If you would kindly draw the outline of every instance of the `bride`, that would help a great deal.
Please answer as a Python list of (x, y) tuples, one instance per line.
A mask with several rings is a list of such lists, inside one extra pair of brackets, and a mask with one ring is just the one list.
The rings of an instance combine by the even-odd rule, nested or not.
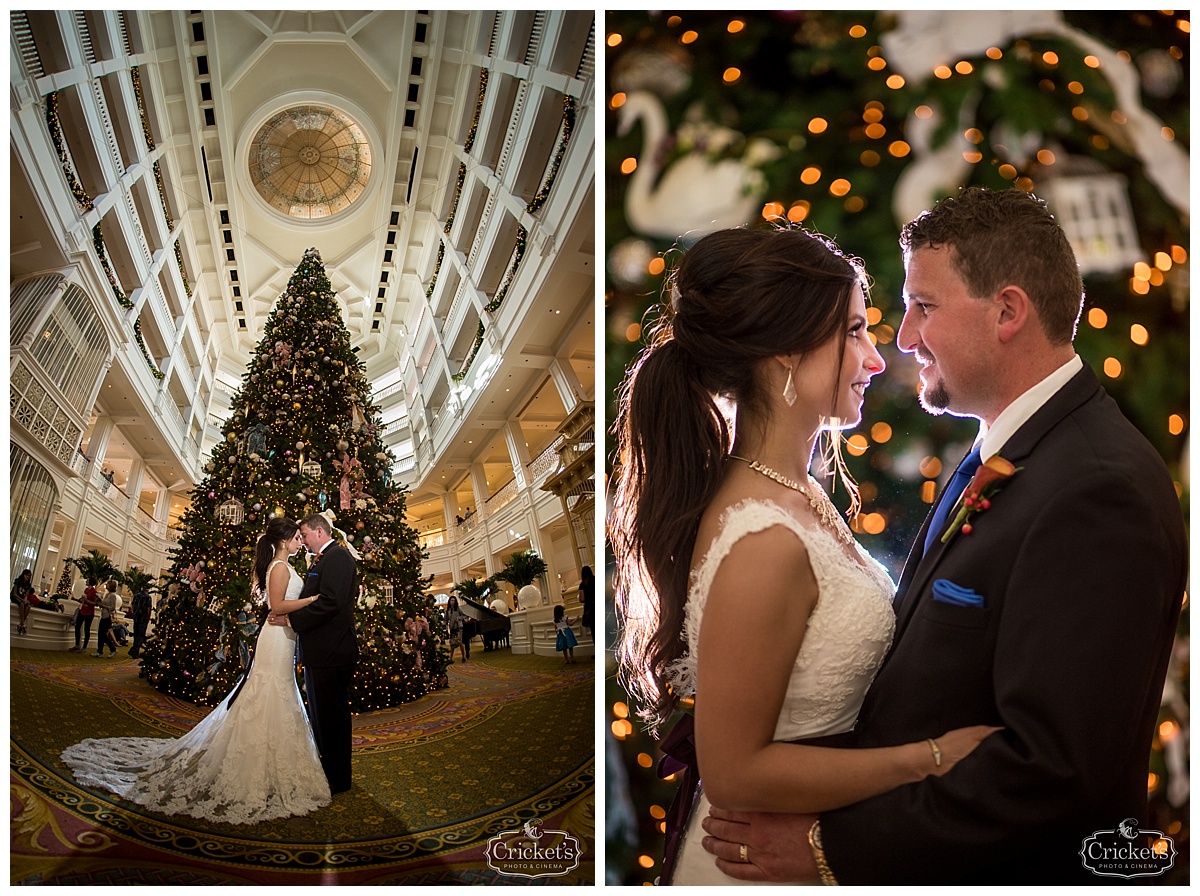
[[(330, 803), (331, 794), (301, 700), (295, 676), (295, 634), (289, 626), (263, 625), (260, 631), (250, 672), (225, 700), (183, 737), (172, 739), (124, 737), (86, 740), (66, 749), (61, 756), (82, 785), (102, 787), (153, 811), (171, 815), (184, 814), (211, 821), (244, 824), (306, 814)], [(256, 592), (265, 594), (272, 613), (285, 614), (313, 602), (315, 597), (298, 600), (303, 582), (287, 561), (303, 544), (296, 522), (284, 517), (271, 518), (257, 544), (253, 571)]]
[[(848, 732), (893, 636), (893, 584), (883, 567), (861, 548), (825, 493), (808, 473), (819, 433), (858, 425), (867, 384), (886, 366), (868, 335), (864, 288), (865, 272), (831, 243), (800, 228), (738, 229), (711, 233), (687, 251), (673, 276), (672, 303), (621, 389), (618, 421), (617, 489), (608, 528), (616, 559), (616, 597), (622, 632), (617, 654), (626, 681), (653, 733), (680, 707), (681, 699), (694, 695), (695, 757), (678, 802), (688, 814), (669, 822), (663, 883), (743, 883), (722, 873), (700, 844), (710, 801), (725, 810), (812, 813), (840, 807), (930, 775), (946, 773), (994, 729), (982, 726), (952, 731), (927, 741), (870, 749), (841, 749), (787, 742)], [(831, 436), (834, 462), (857, 504), (857, 497)], [(740, 861), (754, 861), (743, 844)]]

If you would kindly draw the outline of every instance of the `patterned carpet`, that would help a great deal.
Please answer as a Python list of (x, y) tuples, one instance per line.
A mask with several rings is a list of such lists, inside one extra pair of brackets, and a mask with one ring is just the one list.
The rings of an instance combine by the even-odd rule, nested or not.
[[(510, 650), (476, 651), (469, 662), (450, 666), (450, 687), (403, 707), (355, 716), (354, 788), (312, 815), (247, 826), (213, 824), (184, 817), (155, 815), (103, 791), (78, 786), (58, 757), (64, 747), (90, 736), (179, 736), (207, 711), (159, 693), (137, 677), (137, 664), (122, 653), (115, 659), (28, 650), (11, 651), (10, 698), (11, 800), (10, 883), (16, 885), (203, 885), (592, 884), (595, 879), (595, 833), (593, 669), (586, 663), (566, 667), (559, 658), (511, 655)], [(489, 840), (524, 829), (573, 837), (583, 854), (568, 873), (520, 873), (488, 851)]]

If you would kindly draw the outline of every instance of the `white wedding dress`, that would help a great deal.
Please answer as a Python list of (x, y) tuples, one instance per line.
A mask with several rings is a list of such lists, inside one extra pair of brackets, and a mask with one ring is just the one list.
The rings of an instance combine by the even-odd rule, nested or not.
[[(296, 634), (289, 626), (262, 625), (250, 673), (232, 706), (228, 697), (186, 735), (173, 739), (126, 737), (87, 740), (66, 749), (61, 756), (79, 782), (87, 786), (99, 786), (155, 812), (172, 815), (187, 815), (210, 821), (244, 824), (306, 814), (330, 803), (330, 791), (298, 689), (295, 672)], [(291, 567), (285, 598), (292, 601), (300, 595), (302, 580)]]
[[(778, 504), (769, 501), (745, 500), (729, 508), (723, 515), (718, 532), (701, 563), (691, 572), (684, 624), (687, 653), (670, 667), (671, 683), (679, 694), (694, 694), (697, 664), (703, 661), (697, 651), (701, 620), (708, 594), (720, 564), (740, 538), (779, 525), (791, 531), (804, 543), (818, 587), (818, 599), (809, 619), (802, 645), (796, 657), (774, 734), (775, 741), (789, 741), (847, 732), (854, 727), (863, 698), (891, 643), (895, 622), (891, 603), (895, 588), (886, 570), (856, 543), (851, 550), (815, 520), (800, 521)], [(678, 854), (672, 885), (743, 885), (747, 882), (724, 875), (700, 843), (705, 834), (700, 825), (710, 807), (700, 785)], [(817, 884), (816, 880), (797, 883)]]

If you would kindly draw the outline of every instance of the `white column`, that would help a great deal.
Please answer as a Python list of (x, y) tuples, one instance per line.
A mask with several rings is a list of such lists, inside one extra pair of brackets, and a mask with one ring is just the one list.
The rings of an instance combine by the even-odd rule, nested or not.
[(92, 459), (90, 470), (98, 470), (102, 469), (107, 446), (115, 426), (111, 418), (107, 417), (98, 417), (93, 429), (88, 445), (88, 451)]
[(472, 487), (476, 502), (475, 512), (480, 513), (487, 500), (491, 496), (484, 467), (482, 463), (475, 462), (471, 464), (470, 470)]
[(458, 511), (458, 497), (452, 492), (448, 491), (442, 493), (442, 513), (446, 519), (446, 527), (447, 531), (453, 530), (458, 523), (458, 518), (462, 515)]
[(531, 460), (528, 449), (519, 420), (514, 418), (507, 421), (503, 428), (509, 455), (518, 487), (524, 489), (528, 484), (526, 473), (527, 467)]
[(573, 413), (585, 397), (583, 385), (567, 359), (563, 358), (555, 358), (549, 365), (548, 370), (565, 408), (567, 416)]
[(125, 490), (131, 502), (130, 512), (139, 505), (140, 495), (146, 476), (146, 468), (143, 459), (135, 456), (132, 460), (128, 481)]
[(155, 521), (164, 524), (169, 520), (170, 509), (170, 505), (172, 498), (171, 492), (165, 489), (160, 489), (157, 494), (153, 516)]

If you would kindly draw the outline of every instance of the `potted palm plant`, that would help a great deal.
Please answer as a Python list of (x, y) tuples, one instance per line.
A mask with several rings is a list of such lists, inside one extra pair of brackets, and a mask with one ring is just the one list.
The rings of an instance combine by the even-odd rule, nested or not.
[(149, 590), (157, 577), (134, 566), (121, 576), (121, 580), (129, 589), (132, 594), (136, 594), (144, 587)]
[(79, 557), (69, 558), (65, 561), (77, 568), (85, 580), (92, 579), (99, 583), (115, 577), (118, 581), (124, 581), (124, 577), (108, 556), (92, 548), (87, 554)]
[(477, 603), (482, 603), (486, 595), (495, 589), (496, 578), (490, 577), (478, 580), (469, 579), (456, 583), (452, 591), (460, 597), (471, 600)]
[(512, 554), (503, 569), (492, 577), (497, 581), (508, 582), (517, 588), (517, 600), (520, 608), (528, 608), (542, 604), (542, 592), (534, 582), (548, 572), (548, 565), (533, 549)]

